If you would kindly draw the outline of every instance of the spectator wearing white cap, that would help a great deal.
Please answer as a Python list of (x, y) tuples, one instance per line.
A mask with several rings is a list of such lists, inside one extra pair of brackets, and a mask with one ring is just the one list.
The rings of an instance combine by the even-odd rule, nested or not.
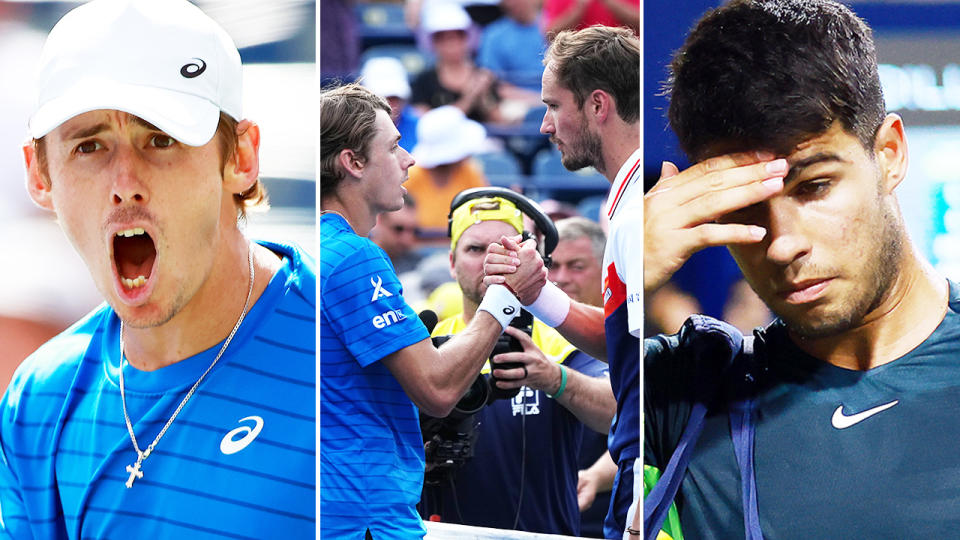
[(94, 0), (70, 11), (49, 33), (38, 63), (37, 103), (27, 125), (31, 139), (23, 146), (29, 195), (37, 205), (53, 213), (106, 303), (42, 346), (18, 368), (0, 404), (0, 538), (101, 538), (136, 535), (154, 538), (241, 537), (314, 538), (315, 532), (316, 279), (312, 260), (296, 246), (247, 240), (240, 226), (246, 209), (266, 199), (259, 177), (259, 127), (242, 115), (242, 58), (228, 34), (198, 8), (185, 0)]
[(446, 238), (447, 221), (449, 206), (455, 195), (467, 188), (488, 186), (488, 182), (481, 170), (471, 158), (476, 153), (482, 151), (485, 144), (486, 130), (481, 124), (467, 118), (459, 108), (448, 105), (431, 110), (423, 115), (418, 124), (418, 143), (412, 152), (417, 164), (409, 168), (409, 180), (403, 185), (417, 203), (417, 216), (422, 234), (426, 237)]
[(365, 62), (361, 71), (359, 82), (373, 93), (385, 99), (391, 107), (391, 117), (401, 136), (400, 145), (407, 149), (412, 149), (417, 143), (416, 127), (418, 120), (418, 116), (409, 104), (411, 93), (407, 72), (403, 65), (398, 59), (391, 57), (372, 57)]
[(421, 29), (427, 37), (427, 46), (435, 54), (435, 64), (418, 75), (412, 85), (412, 103), (420, 112), (446, 105), (456, 106), (471, 119), (486, 123), (499, 123), (503, 121), (499, 106), (500, 98), (497, 90), (498, 82), (493, 73), (476, 65), (472, 57), (475, 47), (475, 33), (471, 19), (463, 7), (445, 0), (435, 0), (425, 4), (422, 14)]

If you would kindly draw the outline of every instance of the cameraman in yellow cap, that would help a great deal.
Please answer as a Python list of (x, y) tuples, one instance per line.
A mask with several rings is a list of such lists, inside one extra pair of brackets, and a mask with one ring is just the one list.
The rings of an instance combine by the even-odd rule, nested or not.
[[(616, 407), (605, 364), (575, 349), (556, 331), (524, 312), (505, 331), (503, 338), (512, 340), (511, 352), (498, 353), (503, 348), (499, 345), (481, 373), (488, 374), (493, 398), (475, 416), (476, 433), (472, 458), (458, 469), (449, 471), (451, 481), (427, 488), (420, 506), (423, 516), (438, 515), (442, 521), (479, 526), (568, 535), (580, 535), (580, 514), (577, 503), (577, 459), (584, 427), (606, 434)], [(450, 270), (462, 290), (463, 312), (440, 322), (433, 331), (434, 337), (455, 334), (467, 327), (484, 295), (483, 264), (488, 244), (523, 232), (523, 214), (541, 214), (539, 223), (552, 224), (536, 205), (520, 195), (493, 187), (460, 194), (453, 202), (448, 224), (451, 238)], [(497, 367), (502, 363), (511, 363), (512, 367)]]

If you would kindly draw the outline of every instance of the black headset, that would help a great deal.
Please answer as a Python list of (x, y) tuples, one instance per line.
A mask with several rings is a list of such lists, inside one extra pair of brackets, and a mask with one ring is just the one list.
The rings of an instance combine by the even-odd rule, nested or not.
[[(531, 218), (544, 237), (543, 245), (540, 253), (545, 266), (549, 267), (551, 262), (550, 255), (558, 243), (558, 232), (553, 222), (539, 204), (523, 195), (502, 187), (479, 187), (464, 190), (457, 194), (451, 202), (448, 218), (448, 228), (447, 233), (448, 237), (452, 237), (453, 214), (455, 210), (465, 203), (474, 199), (492, 197), (499, 197), (513, 202), (523, 214)], [(530, 237), (529, 233), (524, 230), (524, 239)]]

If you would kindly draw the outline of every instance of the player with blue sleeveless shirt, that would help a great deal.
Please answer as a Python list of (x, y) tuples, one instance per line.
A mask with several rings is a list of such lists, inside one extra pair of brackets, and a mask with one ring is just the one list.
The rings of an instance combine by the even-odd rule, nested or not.
[(321, 538), (418, 538), (426, 534), (415, 508), (422, 487), (424, 468), (423, 446), (418, 420), (418, 409), (434, 417), (446, 416), (476, 377), (505, 326), (519, 311), (519, 304), (504, 286), (489, 289), (471, 325), (459, 336), (435, 350), (424, 325), (403, 300), (402, 290), (386, 254), (366, 237), (380, 213), (401, 208), (407, 169), (415, 162), (399, 144), (399, 133), (390, 119), (388, 103), (357, 84), (347, 84), (321, 92), (321, 352), (320, 395), (321, 411), (320, 508)]
[[(737, 0), (705, 13), (671, 62), (670, 123), (694, 166), (682, 171), (665, 162), (660, 180), (646, 196), (644, 291), (651, 292), (663, 283), (691, 253), (710, 245), (726, 245), (754, 291), (778, 318), (746, 340), (730, 326), (702, 316), (690, 319), (678, 337), (661, 336), (645, 341), (645, 461), (663, 472), (645, 504), (645, 516), (661, 516), (673, 488), (682, 534), (698, 538), (952, 538), (960, 515), (957, 478), (960, 460), (952, 448), (959, 432), (951, 410), (959, 395), (957, 386), (960, 289), (934, 269), (910, 240), (895, 191), (910, 188), (907, 182), (908, 149), (902, 118), (886, 112), (871, 29), (846, 6), (833, 0)], [(654, 538), (657, 519), (649, 519), (645, 537)]]
[(37, 106), (29, 120), (30, 140), (24, 146), (28, 193), (38, 206), (55, 212), (61, 228), (81, 256), (106, 304), (33, 353), (19, 368), (0, 405), (0, 535), (18, 538), (103, 538), (125, 536), (216, 538), (310, 537), (315, 535), (315, 269), (311, 259), (292, 245), (250, 242), (239, 227), (247, 211), (267, 198), (259, 177), (259, 127), (242, 116), (242, 70), (239, 53), (226, 32), (195, 6), (184, 0), (94, 0), (67, 13), (48, 35), (39, 66)]

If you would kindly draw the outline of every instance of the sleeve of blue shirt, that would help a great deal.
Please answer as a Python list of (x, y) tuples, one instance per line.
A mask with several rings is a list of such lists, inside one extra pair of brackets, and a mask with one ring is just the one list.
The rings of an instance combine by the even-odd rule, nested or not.
[(581, 351), (577, 350), (567, 356), (563, 363), (567, 368), (575, 370), (585, 375), (596, 378), (601, 377), (609, 377), (609, 369), (607, 364), (596, 359)]
[(364, 367), (392, 353), (429, 337), (428, 332), (413, 310), (403, 299), (401, 286), (391, 265), (382, 251), (369, 241), (362, 247), (344, 259), (337, 269), (329, 275), (327, 287), (331, 297), (324, 300), (331, 325), (354, 357)]
[(0, 538), (33, 538), (32, 533), (30, 532), (28, 519), (22, 498), (19, 484), (8, 461), (6, 445), (0, 439)]

